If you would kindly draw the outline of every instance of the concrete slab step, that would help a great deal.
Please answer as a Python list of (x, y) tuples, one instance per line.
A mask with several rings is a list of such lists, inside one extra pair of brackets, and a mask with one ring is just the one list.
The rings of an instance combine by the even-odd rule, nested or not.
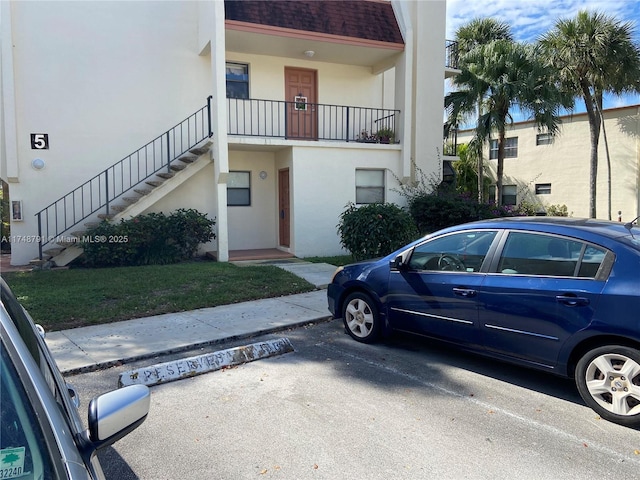
[(212, 144), (212, 142), (208, 142), (200, 147), (196, 147), (189, 150), (189, 152), (195, 155), (199, 156), (204, 154), (208, 152), (209, 151)]
[(44, 251), (43, 252), (43, 256), (46, 255), (50, 258), (57, 255), (61, 253), (64, 249), (63, 247), (59, 247), (57, 248), (51, 248)]

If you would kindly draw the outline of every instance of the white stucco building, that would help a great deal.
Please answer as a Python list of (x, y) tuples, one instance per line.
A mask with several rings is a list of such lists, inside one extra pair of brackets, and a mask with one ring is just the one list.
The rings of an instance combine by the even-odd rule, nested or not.
[[(586, 112), (561, 117), (562, 123), (560, 134), (552, 139), (543, 132), (539, 132), (532, 122), (515, 122), (507, 132), (506, 157), (504, 161), (503, 200), (508, 204), (518, 204), (523, 200), (544, 206), (555, 205), (566, 205), (569, 215), (576, 217), (589, 217), (590, 148), (589, 125)], [(608, 207), (608, 172), (604, 136), (600, 138), (598, 155), (597, 200), (597, 218), (618, 220), (619, 215), (623, 221), (630, 221), (640, 215), (640, 105), (608, 109), (603, 111), (611, 161), (611, 211)], [(489, 175), (495, 180), (496, 165), (495, 152), (490, 152), (490, 145), (485, 145), (485, 155)], [(458, 132), (458, 143), (468, 143), (474, 133), (470, 129)]]
[[(413, 177), (413, 162), (427, 174), (440, 169), (437, 151), (441, 151), (444, 79), (457, 71), (445, 67), (445, 1), (395, 1), (369, 0), (334, 2), (112, 1), (70, 2), (0, 1), (1, 102), (0, 107), (0, 177), (8, 183), (11, 202), (20, 212), (11, 220), (12, 264), (20, 265), (48, 252), (59, 266), (78, 254), (71, 247), (60, 253), (56, 241), (78, 233), (100, 218), (126, 218), (142, 213), (194, 208), (216, 219), (216, 239), (203, 249), (216, 252), (219, 261), (228, 261), (231, 252), (254, 249), (278, 249), (301, 257), (342, 253), (336, 230), (339, 216), (349, 202), (380, 200), (403, 203), (394, 190), (397, 178), (408, 180)], [(355, 141), (384, 129), (392, 129), (393, 139), (387, 144)], [(209, 151), (188, 150), (209, 144)], [(193, 163), (179, 161), (187, 155)]]

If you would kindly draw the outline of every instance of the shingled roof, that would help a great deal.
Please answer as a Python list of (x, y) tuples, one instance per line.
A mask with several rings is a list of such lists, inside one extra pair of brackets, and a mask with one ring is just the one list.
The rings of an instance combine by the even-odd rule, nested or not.
[(310, 1), (298, 0), (225, 0), (225, 17), (229, 20), (311, 32), (399, 44), (404, 42), (390, 2), (378, 0), (314, 0)]

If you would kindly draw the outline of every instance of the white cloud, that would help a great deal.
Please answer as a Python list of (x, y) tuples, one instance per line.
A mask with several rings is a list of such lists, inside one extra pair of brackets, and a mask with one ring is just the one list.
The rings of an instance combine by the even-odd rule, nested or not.
[(557, 19), (574, 17), (580, 10), (600, 11), (623, 21), (635, 21), (636, 28), (640, 28), (640, 1), (636, 0), (535, 0), (485, 0), (481, 1), (465, 0), (447, 0), (447, 38), (454, 38), (456, 29), (465, 23), (476, 17), (492, 17), (505, 22), (510, 25), (517, 40), (526, 41), (533, 41), (539, 36), (552, 28)]

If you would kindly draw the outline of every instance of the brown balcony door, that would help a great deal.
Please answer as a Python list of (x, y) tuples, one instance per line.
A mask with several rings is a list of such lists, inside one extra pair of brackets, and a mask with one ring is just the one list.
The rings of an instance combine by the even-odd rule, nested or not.
[(279, 201), (279, 245), (289, 247), (290, 245), (290, 195), (289, 168), (285, 169), (279, 170), (278, 175)]
[(285, 67), (285, 79), (287, 138), (298, 139), (306, 139), (313, 140), (317, 139), (317, 110), (316, 106), (317, 90), (317, 71), (308, 69)]

